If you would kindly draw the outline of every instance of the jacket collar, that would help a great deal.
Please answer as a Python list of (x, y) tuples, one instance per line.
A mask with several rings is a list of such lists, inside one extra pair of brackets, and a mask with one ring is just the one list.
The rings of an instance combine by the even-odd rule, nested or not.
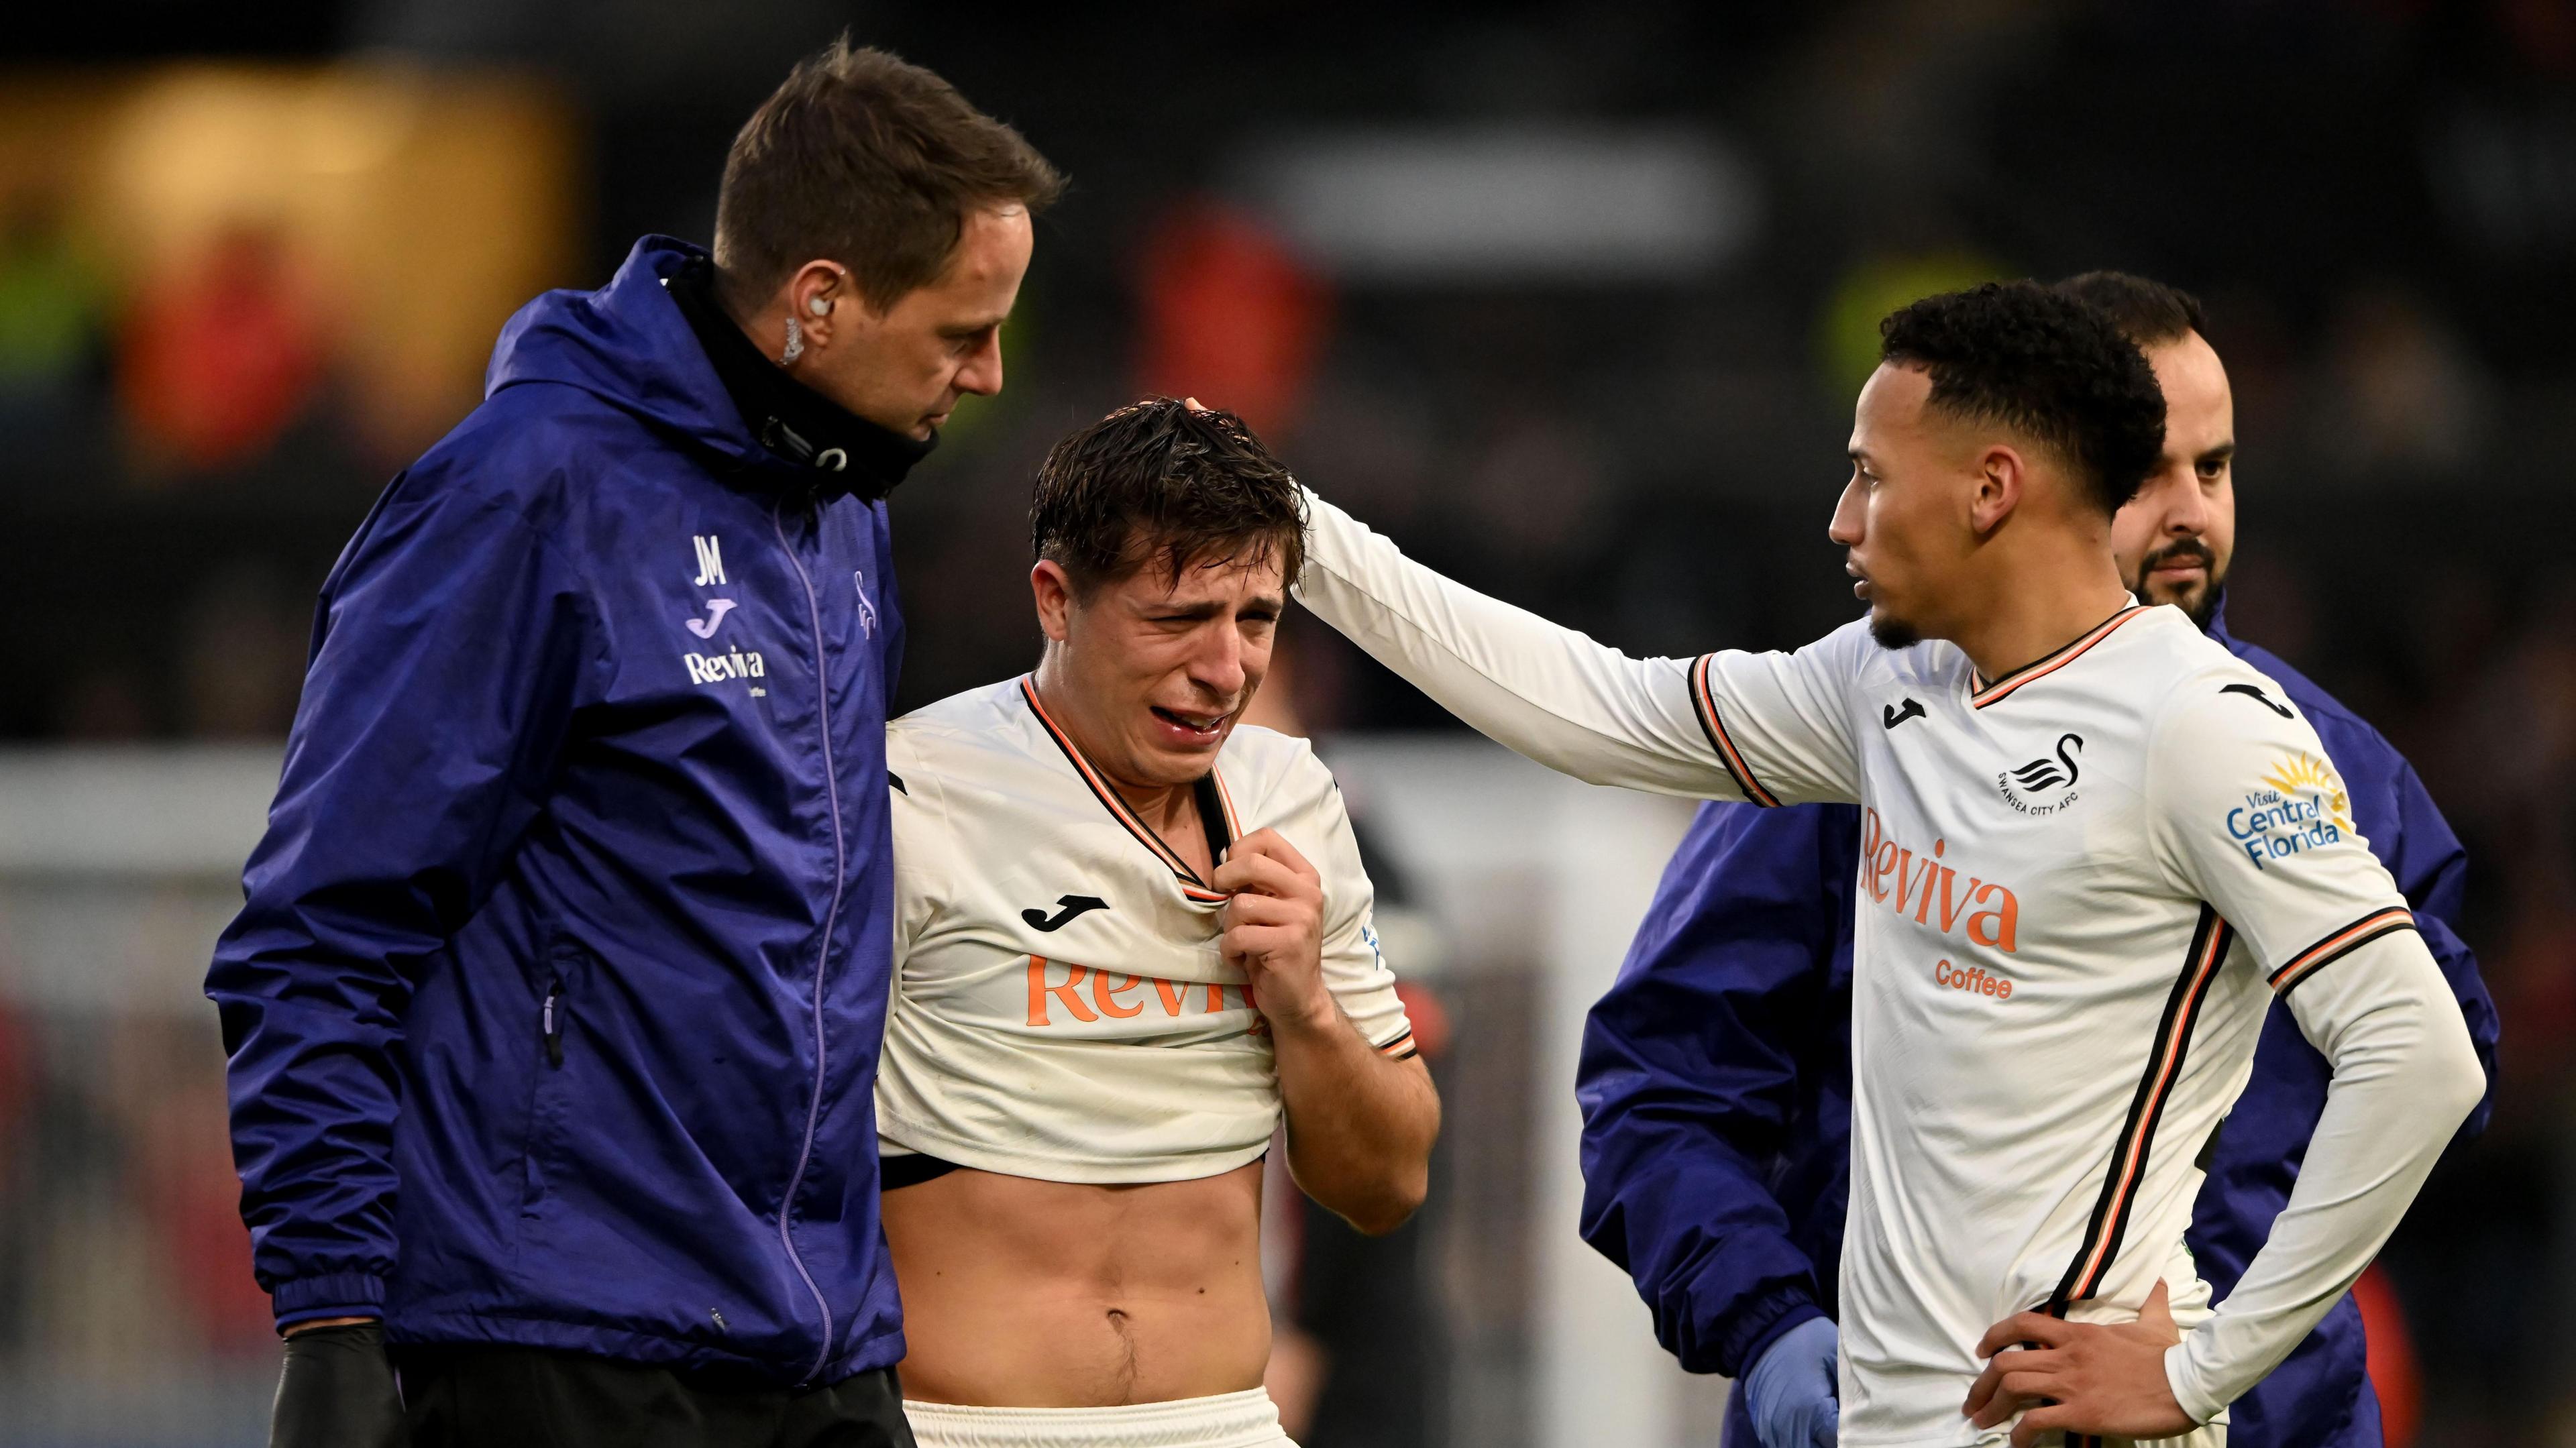
[[(730, 322), (702, 337), (680, 301), (688, 292), (665, 283), (708, 261), (703, 249), (669, 237), (649, 236), (639, 240), (609, 284), (595, 291), (551, 291), (531, 301), (502, 330), (486, 375), (487, 394), (530, 383), (576, 387), (665, 433), (724, 459), (721, 472), (733, 485), (802, 498), (882, 497), (929, 446), (873, 427), (788, 379)], [(776, 419), (772, 442), (764, 442), (755, 429)], [(838, 446), (840, 470), (819, 465)]]
[(764, 355), (715, 300), (711, 261), (697, 254), (663, 282), (748, 429), (765, 450), (789, 466), (800, 489), (827, 501), (847, 493), (871, 502), (884, 497), (936, 446), (938, 436), (916, 441), (860, 417), (800, 383)]
[(2210, 638), (2233, 651), (2235, 640), (2226, 623), (2224, 585), (2222, 584), (2205, 632)]

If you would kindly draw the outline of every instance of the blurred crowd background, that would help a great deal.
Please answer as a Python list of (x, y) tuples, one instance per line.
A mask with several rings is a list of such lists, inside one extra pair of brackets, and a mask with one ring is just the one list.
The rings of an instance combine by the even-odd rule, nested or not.
[[(2124, 267), (2200, 293), (2237, 396), (2241, 522), (2230, 622), (2339, 694), (2409, 754), (2472, 852), (2469, 922), (2506, 1029), (2494, 1127), (2448, 1162), (2385, 1259), (2414, 1342), (2425, 1445), (2576, 1441), (2576, 558), (2576, 4), (2568, 0), (1603, 0), (1582, 4), (990, 6), (802, 0), (279, 0), (256, 7), (135, 0), (15, 16), (0, 43), (0, 529), (13, 664), (0, 668), (0, 744), (9, 759), (175, 760), (276, 745), (293, 715), (315, 587), (385, 480), (473, 405), (492, 334), (536, 290), (600, 285), (641, 232), (705, 239), (731, 132), (795, 59), (842, 29), (939, 70), (1070, 173), (1007, 336), (1008, 391), (961, 407), (938, 453), (894, 499), (912, 705), (1028, 666), (1027, 481), (1053, 438), (1142, 391), (1187, 392), (1243, 412), (1304, 477), (1441, 569), (1639, 652), (1803, 643), (1852, 608), (1824, 527), (1878, 316), (1917, 295), (1984, 278)], [(0, 871), (0, 1385), (158, 1362), (255, 1420), (275, 1351), (231, 1199), (212, 1011), (188, 994), (227, 888), (205, 878), (149, 889), (48, 872), (41, 840)], [(1508, 1412), (1456, 1434), (1476, 1363), (1510, 1356), (1523, 1122), (1457, 1080), (1510, 1085), (1534, 996), (1503, 971), (1463, 972), (1446, 988), (1457, 1027), (1444, 1209), (1419, 1230), (1420, 1316), (1443, 1361), (1417, 1371), (1414, 1437), (1320, 1430), (1313, 1445), (1512, 1441)], [(1323, 735), (1447, 729), (1430, 706), (1314, 625), (1290, 625), (1285, 680), (1305, 727)], [(149, 1441), (245, 1441), (209, 1419)]]

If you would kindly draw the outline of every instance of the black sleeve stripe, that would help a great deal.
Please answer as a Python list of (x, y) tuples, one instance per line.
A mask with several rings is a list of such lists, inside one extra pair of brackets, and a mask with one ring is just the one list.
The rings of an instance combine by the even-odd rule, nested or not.
[(2044, 1308), (2048, 1315), (2063, 1318), (2071, 1305), (2095, 1295), (2121, 1248), (2163, 1111), (2183, 1070), (2201, 1008), (2235, 940), (2233, 928), (2205, 903), (2186, 957), (2157, 1028), (2156, 1038), (2117, 1142), (2080, 1248)]
[(1779, 800), (1755, 780), (1749, 767), (1725, 728), (1708, 683), (1708, 675), (1713, 663), (1713, 655), (1703, 655), (1692, 665), (1689, 680), (1695, 715), (1705, 737), (1724, 768), (1745, 799), (1761, 807), (1778, 807)]
[(2270, 975), (2268, 982), (2277, 995), (2284, 995), (2316, 971), (2369, 942), (2396, 932), (2416, 929), (2414, 918), (2408, 909), (2394, 906), (2375, 911), (2329, 934), (2297, 954)]
[(888, 769), (887, 776), (891, 788), (908, 796), (908, 788), (902, 777)]

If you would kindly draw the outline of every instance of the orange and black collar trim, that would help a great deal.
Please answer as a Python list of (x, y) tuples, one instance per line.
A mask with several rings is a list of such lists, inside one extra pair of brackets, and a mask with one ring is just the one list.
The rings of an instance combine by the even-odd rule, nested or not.
[[(1103, 807), (1173, 872), (1185, 896), (1196, 903), (1218, 903), (1230, 898), (1212, 888), (1122, 800), (1088, 761), (1064, 729), (1054, 721), (1038, 695), (1031, 676), (1018, 681), (1021, 692), (1038, 721)], [(1221, 861), (1241, 830), (1230, 796), (1219, 772), (1213, 768), (1195, 786), (1196, 800), (1213, 859)]]
[(1981, 680), (1972, 667), (1969, 679), (1972, 708), (1981, 709), (2001, 701), (2024, 686), (2046, 676), (2071, 663), (2146, 610), (2144, 606), (2133, 602), (2075, 640), (2031, 663), (2016, 669), (1990, 683)]

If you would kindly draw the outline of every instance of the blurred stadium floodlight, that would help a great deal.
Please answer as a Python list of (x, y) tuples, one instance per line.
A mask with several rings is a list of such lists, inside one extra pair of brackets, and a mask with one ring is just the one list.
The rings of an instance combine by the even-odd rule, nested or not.
[(1680, 128), (1513, 127), (1334, 131), (1273, 139), (1255, 146), (1238, 165), (1239, 188), (1315, 261), (1346, 280), (1391, 283), (1514, 282), (1688, 282), (1718, 269), (1750, 245), (1763, 219), (1753, 168), (1735, 147), (1704, 131)]

